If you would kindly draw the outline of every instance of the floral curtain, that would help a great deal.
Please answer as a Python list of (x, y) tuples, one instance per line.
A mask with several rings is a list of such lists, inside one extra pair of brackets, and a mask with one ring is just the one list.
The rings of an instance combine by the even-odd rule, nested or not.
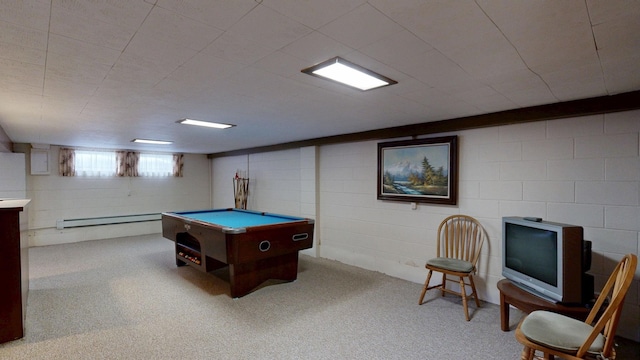
[(75, 176), (75, 153), (74, 149), (64, 148), (59, 149), (59, 174), (62, 176)]
[(140, 153), (131, 151), (116, 151), (117, 164), (116, 175), (120, 177), (127, 176), (135, 177), (139, 176), (138, 173), (138, 165), (140, 157)]
[(173, 176), (176, 177), (183, 177), (184, 154), (174, 154), (173, 157)]

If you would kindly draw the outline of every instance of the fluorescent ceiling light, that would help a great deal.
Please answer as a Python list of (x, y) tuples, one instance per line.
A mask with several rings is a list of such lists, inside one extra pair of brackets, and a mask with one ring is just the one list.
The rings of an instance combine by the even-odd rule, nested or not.
[(220, 129), (224, 129), (229, 128), (234, 126), (234, 125), (211, 122), (189, 119), (184, 119), (177, 122), (187, 125), (191, 125), (207, 127), (215, 128)]
[(398, 83), (391, 79), (355, 64), (349, 62), (339, 57), (335, 57), (326, 61), (309, 68), (301, 70), (303, 72), (312, 75), (332, 80), (364, 91)]
[(139, 143), (149, 144), (164, 145), (172, 144), (173, 143), (172, 141), (156, 140), (147, 139), (143, 139), (135, 138), (137, 139), (133, 139), (132, 142)]

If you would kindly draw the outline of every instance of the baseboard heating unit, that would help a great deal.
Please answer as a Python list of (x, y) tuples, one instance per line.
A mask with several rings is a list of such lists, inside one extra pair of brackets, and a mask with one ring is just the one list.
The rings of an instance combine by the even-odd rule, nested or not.
[(141, 222), (161, 220), (161, 213), (155, 213), (151, 214), (141, 214), (129, 215), (115, 216), (101, 217), (78, 219), (56, 220), (56, 228), (61, 229), (92, 226), (105, 225), (119, 224)]

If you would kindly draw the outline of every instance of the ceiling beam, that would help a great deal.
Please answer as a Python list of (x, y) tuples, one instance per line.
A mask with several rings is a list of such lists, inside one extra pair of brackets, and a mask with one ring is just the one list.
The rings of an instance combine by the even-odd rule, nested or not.
[(264, 146), (208, 154), (208, 158), (214, 158), (283, 150), (295, 148), (341, 143), (408, 137), (451, 132), (471, 129), (567, 118), (640, 109), (640, 90), (619, 94), (548, 104), (452, 119), (400, 126), (353, 133), (317, 138)]

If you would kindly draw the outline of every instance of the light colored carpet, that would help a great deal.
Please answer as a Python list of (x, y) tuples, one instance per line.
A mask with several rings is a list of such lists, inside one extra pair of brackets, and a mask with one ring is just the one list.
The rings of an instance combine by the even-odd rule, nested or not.
[[(434, 290), (427, 294), (427, 304), (417, 305), (421, 285), (324, 259), (301, 256), (297, 281), (290, 283), (268, 283), (247, 296), (237, 299), (229, 298), (228, 272), (222, 271), (206, 274), (189, 267), (176, 268), (172, 242), (156, 235), (84, 242), (30, 249), (30, 285), (25, 338), (0, 345), (0, 359), (326, 359), (518, 359), (521, 348), (511, 332), (500, 331), (498, 306), (484, 303), (480, 309), (471, 304), (472, 321), (465, 322), (461, 302), (451, 295), (441, 299)], [(512, 309), (511, 324), (518, 322), (520, 313)]]

